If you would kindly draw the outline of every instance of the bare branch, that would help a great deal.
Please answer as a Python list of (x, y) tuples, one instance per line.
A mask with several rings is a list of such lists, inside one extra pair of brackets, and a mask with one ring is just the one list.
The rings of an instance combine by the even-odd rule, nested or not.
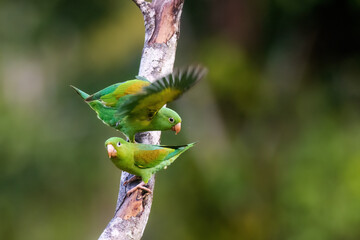
[(148, 18), (152, 11), (150, 10), (152, 10), (151, 5), (152, 4), (144, 0), (132, 0), (139, 8), (142, 13), (144, 17)]
[[(151, 3), (141, 0), (132, 0), (140, 9), (144, 17), (145, 33), (145, 41), (138, 75), (143, 76), (152, 81), (167, 74), (172, 72), (174, 63), (178, 37), (179, 37), (180, 19), (184, 0), (155, 0)], [(113, 240), (117, 239), (126, 240), (136, 240), (141, 239), (150, 213), (152, 203), (153, 195), (146, 193), (140, 189), (137, 190), (129, 196), (125, 195), (128, 191), (137, 185), (140, 181), (135, 181), (124, 186), (123, 182), (134, 176), (126, 172), (122, 172), (120, 186), (115, 215), (99, 238), (101, 240)], [(136, 135), (136, 141), (148, 144), (160, 144), (160, 132), (145, 132)], [(153, 191), (155, 183), (154, 175), (150, 180), (147, 187)]]
[(140, 9), (140, 5), (144, 3), (145, 2), (147, 1), (144, 0), (132, 0)]

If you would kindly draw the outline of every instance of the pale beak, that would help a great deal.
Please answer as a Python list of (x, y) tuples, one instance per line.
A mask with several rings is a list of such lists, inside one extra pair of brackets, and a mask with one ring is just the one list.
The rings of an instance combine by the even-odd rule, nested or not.
[(112, 144), (108, 144), (107, 147), (108, 154), (109, 158), (115, 157), (117, 156), (117, 152), (115, 148), (114, 148)]
[(178, 123), (171, 128), (171, 130), (175, 131), (175, 135), (177, 135), (181, 130), (181, 123), (180, 122)]

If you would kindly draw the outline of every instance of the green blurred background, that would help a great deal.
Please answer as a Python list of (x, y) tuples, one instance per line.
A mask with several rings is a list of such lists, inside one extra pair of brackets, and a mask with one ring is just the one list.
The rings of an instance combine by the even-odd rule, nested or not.
[[(184, 155), (165, 171), (158, 173), (152, 211), (143, 239), (175, 240), (220, 239), (290, 239), (295, 240), (360, 239), (360, 0), (313, 0), (299, 1), (277, 0), (185, 0), (176, 62), (175, 66), (184, 66), (198, 61), (209, 67), (209, 76), (181, 99), (169, 105), (178, 111), (184, 119), (182, 133), (176, 137), (171, 133), (164, 133), (162, 142), (168, 144), (181, 144), (196, 141), (200, 143)], [(76, 1), (68, 0), (1, 0), (0, 8), (0, 239), (34, 239), (38, 240), (59, 239), (97, 239), (113, 215), (117, 197), (120, 172), (108, 159), (103, 143), (106, 139), (121, 134), (99, 122), (94, 113), (70, 88), (71, 84), (91, 93), (113, 83), (132, 78), (138, 71), (144, 36), (143, 18), (131, 0)]]

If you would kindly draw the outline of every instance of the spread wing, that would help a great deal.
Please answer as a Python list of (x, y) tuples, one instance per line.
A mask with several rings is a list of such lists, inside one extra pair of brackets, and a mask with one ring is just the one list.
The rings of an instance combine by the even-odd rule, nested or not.
[(86, 99), (87, 103), (88, 102), (96, 100), (100, 100), (105, 106), (112, 107), (116, 106), (119, 102), (119, 99), (127, 95), (131, 94), (135, 94), (141, 92), (142, 88), (149, 85), (151, 83), (144, 78), (140, 79), (131, 80), (121, 83), (114, 84), (103, 89), (93, 94)]
[(191, 66), (184, 71), (175, 71), (175, 72), (157, 80), (148, 86), (144, 87), (140, 93), (129, 96), (122, 104), (118, 105), (118, 115), (125, 116), (129, 115), (130, 116), (135, 117), (140, 120), (145, 120), (152, 119), (159, 110), (166, 104), (178, 98), (198, 81), (206, 75), (207, 71), (204, 67), (199, 66), (195, 67)]

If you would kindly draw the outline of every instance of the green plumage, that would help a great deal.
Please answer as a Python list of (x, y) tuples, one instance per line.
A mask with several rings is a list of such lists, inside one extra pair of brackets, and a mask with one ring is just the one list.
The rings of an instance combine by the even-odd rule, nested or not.
[(168, 108), (164, 107), (164, 105), (176, 99), (180, 96), (192, 86), (206, 74), (206, 70), (201, 67), (190, 67), (185, 71), (177, 71), (151, 83), (142, 77), (137, 77), (137, 79), (125, 81), (126, 82), (114, 84), (90, 95), (73, 86), (74, 90), (84, 99), (97, 114), (98, 118), (108, 125), (122, 132), (129, 138), (131, 142), (135, 142), (135, 134), (139, 132), (160, 130), (160, 131), (172, 129), (177, 132), (180, 131), (181, 118), (176, 112)]
[(112, 137), (105, 142), (105, 147), (107, 148), (109, 156), (114, 164), (120, 169), (124, 171), (128, 172), (134, 175), (141, 177), (144, 182), (147, 183), (151, 176), (156, 172), (169, 166), (178, 157), (184, 152), (193, 146), (196, 143), (193, 143), (181, 146), (166, 146), (143, 144), (139, 144), (131, 143), (127, 142), (121, 138), (116, 137)]

